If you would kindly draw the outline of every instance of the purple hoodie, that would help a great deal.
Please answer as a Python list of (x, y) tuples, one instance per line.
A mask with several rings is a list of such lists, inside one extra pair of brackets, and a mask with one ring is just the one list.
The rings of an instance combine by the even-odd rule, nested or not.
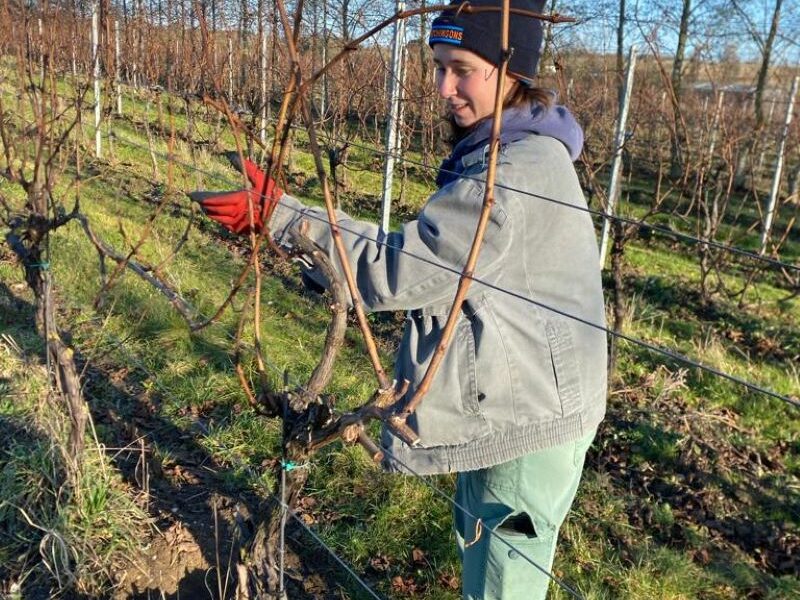
[[(575, 161), (581, 153), (584, 139), (581, 127), (566, 107), (559, 105), (546, 108), (539, 104), (535, 104), (530, 107), (515, 107), (503, 111), (500, 137), (501, 145), (520, 140), (532, 133), (555, 138), (564, 144), (572, 160)], [(442, 187), (458, 178), (463, 169), (461, 158), (473, 151), (488, 144), (491, 133), (492, 119), (486, 119), (481, 122), (465, 137), (456, 144), (451, 154), (440, 166), (436, 181), (438, 187)]]

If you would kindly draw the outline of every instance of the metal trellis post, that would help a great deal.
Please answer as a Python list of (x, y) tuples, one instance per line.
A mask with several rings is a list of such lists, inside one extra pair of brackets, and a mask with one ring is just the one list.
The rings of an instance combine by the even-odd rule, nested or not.
[(233, 42), (231, 38), (228, 38), (228, 84), (229, 82), (228, 91), (228, 102), (231, 103), (233, 102)]
[[(327, 62), (329, 37), (328, 30), (328, 0), (323, 0), (322, 36), (321, 65), (325, 65)], [(320, 117), (323, 121), (326, 115), (328, 92), (328, 76), (326, 71), (322, 77), (322, 90), (320, 102)]]
[(117, 106), (117, 114), (121, 116), (123, 113), (122, 104), (121, 81), (120, 75), (121, 67), (120, 29), (119, 21), (115, 19), (115, 82)]
[(100, 128), (101, 118), (101, 113), (100, 60), (99, 35), (99, 2), (93, 3), (92, 14), (92, 47), (94, 86), (95, 120), (95, 138), (96, 156), (100, 159), (102, 155), (101, 134)]
[(267, 60), (268, 44), (266, 28), (267, 19), (266, 16), (266, 2), (259, 12), (259, 19), (261, 23), (260, 30), (261, 37), (260, 44), (260, 97), (261, 105), (260, 128), (260, 139), (263, 144), (266, 144), (266, 139), (268, 104), (267, 84), (268, 74), (268, 64)]
[[(385, 139), (386, 159), (384, 165), (381, 216), (381, 231), (384, 236), (388, 233), (392, 194), (392, 188), (396, 151), (400, 144), (400, 98), (403, 85), (403, 52), (405, 44), (405, 19), (399, 19), (394, 25), (391, 65), (391, 74), (389, 82), (389, 113), (387, 122)], [(405, 11), (405, 0), (397, 0), (396, 7), (397, 12)]]
[(43, 26), (43, 22), (41, 16), (38, 19), (38, 59), (40, 63), (40, 80), (44, 83), (45, 75), (44, 52)]
[(755, 173), (758, 178), (761, 174), (763, 165), (767, 152), (769, 133), (768, 134), (769, 125), (772, 123), (776, 104), (776, 98), (773, 96), (770, 103), (770, 107), (767, 113), (764, 130), (765, 134), (761, 144), (761, 148), (756, 168), (755, 169)]
[(713, 119), (709, 139), (709, 146), (707, 151), (708, 161), (709, 165), (713, 164), (713, 159), (717, 138), (720, 120), (723, 111), (725, 92), (724, 90), (719, 90), (718, 97)]
[(625, 143), (626, 125), (631, 96), (636, 59), (636, 45), (630, 47), (624, 94), (618, 119), (615, 138), (615, 149), (608, 192), (607, 202), (601, 235), (600, 250), (600, 264), (602, 269), (605, 262), (608, 249), (611, 224), (611, 219), (614, 215), (616, 201), (619, 193), (623, 147)]
[(786, 142), (789, 132), (789, 127), (792, 121), (794, 105), (798, 89), (798, 85), (800, 81), (800, 77), (795, 77), (792, 84), (785, 120), (778, 147), (775, 170), (762, 233), (759, 254), (763, 255), (766, 251), (773, 222), (777, 201), (779, 194), (782, 175)]

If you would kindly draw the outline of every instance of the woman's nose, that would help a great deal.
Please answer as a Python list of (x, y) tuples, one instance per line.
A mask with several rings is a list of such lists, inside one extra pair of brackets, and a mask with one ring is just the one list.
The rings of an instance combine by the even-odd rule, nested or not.
[(442, 99), (446, 99), (455, 94), (454, 79), (452, 75), (446, 72), (442, 73), (437, 73), (437, 85), (438, 93)]

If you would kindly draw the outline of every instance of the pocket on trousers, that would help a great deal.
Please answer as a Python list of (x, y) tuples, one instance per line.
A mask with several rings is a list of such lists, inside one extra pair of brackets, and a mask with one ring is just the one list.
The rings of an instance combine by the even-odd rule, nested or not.
[(483, 573), (484, 577), (482, 593), (473, 597), (488, 600), (522, 599), (545, 599), (549, 583), (550, 562), (555, 539), (551, 537), (533, 536), (506, 530), (501, 526), (492, 533), (488, 539)]

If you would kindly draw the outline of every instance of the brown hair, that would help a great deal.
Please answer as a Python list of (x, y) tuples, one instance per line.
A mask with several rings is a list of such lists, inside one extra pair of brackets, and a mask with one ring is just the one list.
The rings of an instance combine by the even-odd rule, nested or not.
[[(550, 90), (543, 88), (529, 86), (520, 82), (519, 80), (515, 80), (504, 101), (503, 108), (505, 109), (527, 105), (539, 104), (548, 109), (553, 103), (555, 98), (554, 93)], [(448, 115), (446, 119), (450, 126), (451, 130), (451, 135), (448, 141), (451, 147), (455, 146), (458, 142), (466, 136), (477, 124), (477, 123), (468, 128), (464, 128), (457, 125), (452, 115)]]

